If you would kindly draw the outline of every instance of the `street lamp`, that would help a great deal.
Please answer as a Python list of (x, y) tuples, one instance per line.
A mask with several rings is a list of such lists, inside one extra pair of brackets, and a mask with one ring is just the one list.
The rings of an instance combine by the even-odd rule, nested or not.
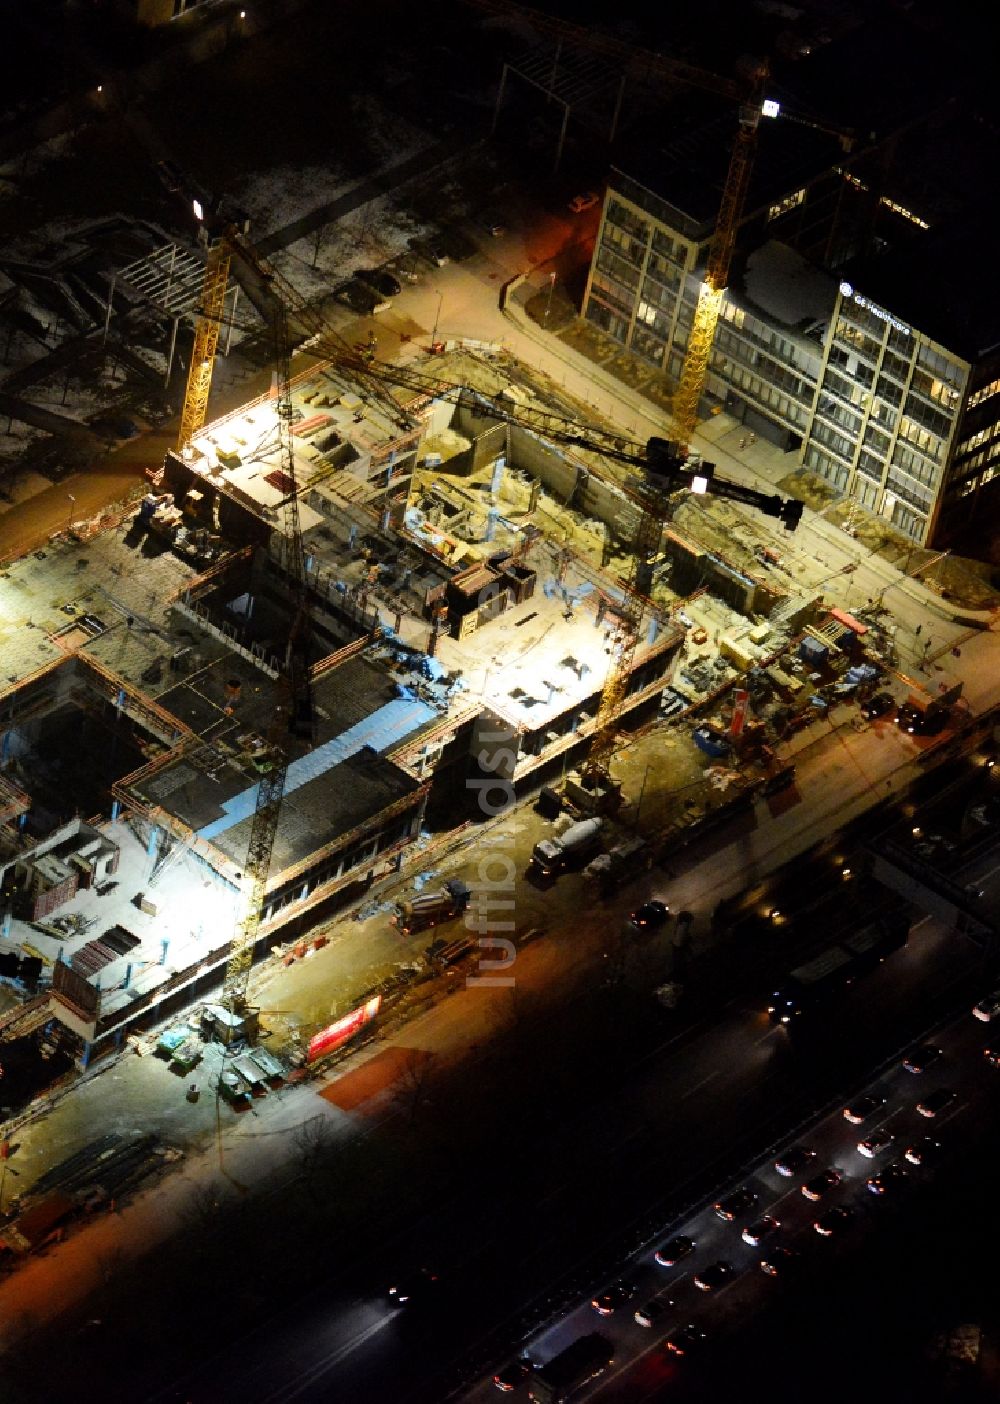
[(549, 275), (549, 284), (545, 310), (544, 316), (544, 320), (547, 324), (551, 308), (552, 295), (556, 279), (556, 272), (552, 271)]
[(438, 300), (431, 338), (431, 345), (432, 349), (436, 346), (438, 329), (443, 303), (443, 292), (435, 290)]

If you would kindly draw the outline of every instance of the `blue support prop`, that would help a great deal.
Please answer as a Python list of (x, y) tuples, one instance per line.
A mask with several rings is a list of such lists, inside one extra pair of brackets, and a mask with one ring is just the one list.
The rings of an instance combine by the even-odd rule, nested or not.
[(505, 458), (502, 454), (497, 459), (494, 465), (491, 481), (491, 493), (495, 499), (499, 491), (502, 483), (505, 469)]
[(169, 938), (161, 938), (161, 957), (159, 962), (161, 965), (165, 965), (169, 943)]
[(120, 810), (120, 801), (114, 800), (112, 804), (111, 813), (111, 818), (112, 822), (116, 822), (119, 816)]
[(158, 831), (154, 825), (151, 829), (149, 838), (147, 844), (147, 856), (152, 857), (155, 855), (157, 847)]

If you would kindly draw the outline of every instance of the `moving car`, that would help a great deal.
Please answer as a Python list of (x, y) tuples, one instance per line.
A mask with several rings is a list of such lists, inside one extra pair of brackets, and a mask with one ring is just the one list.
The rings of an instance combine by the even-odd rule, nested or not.
[(972, 1010), (973, 1016), (980, 1021), (989, 1022), (1000, 1014), (1000, 991), (994, 991), (979, 1001)]
[(671, 1300), (663, 1298), (657, 1298), (636, 1309), (634, 1315), (634, 1319), (639, 1326), (646, 1328), (653, 1328), (673, 1305)]
[(850, 1210), (842, 1206), (834, 1206), (828, 1210), (814, 1222), (813, 1228), (820, 1236), (828, 1238), (846, 1229), (850, 1224), (853, 1217)]
[(938, 1156), (942, 1149), (942, 1143), (929, 1136), (923, 1136), (905, 1151), (904, 1156), (905, 1160), (914, 1166), (921, 1166), (933, 1161)]
[(731, 1281), (736, 1275), (736, 1270), (731, 1264), (722, 1260), (720, 1260), (703, 1269), (693, 1277), (694, 1284), (699, 1290), (707, 1292), (717, 1290)]
[(804, 1184), (801, 1188), (801, 1193), (810, 1201), (817, 1201), (841, 1183), (842, 1177), (840, 1173), (832, 1168), (827, 1168)]
[(727, 1222), (732, 1222), (736, 1217), (749, 1212), (758, 1203), (758, 1196), (747, 1187), (743, 1187), (722, 1198), (713, 1207), (717, 1216)]
[(523, 1357), (518, 1357), (493, 1376), (494, 1386), (502, 1392), (513, 1392), (532, 1371), (533, 1365), (529, 1360)]
[(903, 1068), (914, 1074), (920, 1074), (940, 1061), (943, 1056), (943, 1051), (938, 1047), (928, 1044), (922, 1044), (909, 1052), (903, 1059)]
[(918, 1103), (916, 1109), (919, 1114), (927, 1118), (935, 1117), (948, 1107), (957, 1097), (957, 1092), (944, 1088), (939, 1088)]
[(901, 1163), (895, 1162), (885, 1167), (878, 1175), (869, 1178), (867, 1182), (867, 1190), (876, 1195), (881, 1196), (894, 1189), (899, 1188), (908, 1177), (905, 1167)]
[(851, 1103), (843, 1112), (844, 1118), (852, 1124), (860, 1124), (885, 1105), (886, 1098), (871, 1094), (864, 1094)]
[(760, 1262), (760, 1269), (767, 1276), (776, 1277), (793, 1270), (799, 1259), (798, 1251), (779, 1245), (772, 1248)]
[(1000, 1050), (987, 1048), (983, 1048), (983, 1055), (985, 1059), (991, 1066), (996, 1067), (1000, 1066)]
[(355, 272), (354, 277), (360, 282), (371, 288), (382, 297), (389, 298), (399, 295), (402, 290), (400, 282), (393, 274), (381, 269), (360, 269)]
[(680, 1356), (694, 1350), (703, 1344), (707, 1338), (706, 1333), (693, 1323), (674, 1328), (664, 1339), (663, 1346), (670, 1352)]
[(776, 1232), (780, 1227), (780, 1221), (772, 1215), (766, 1215), (743, 1229), (741, 1236), (744, 1242), (752, 1246), (758, 1246)]
[(661, 1246), (654, 1254), (654, 1259), (657, 1264), (664, 1267), (672, 1267), (692, 1253), (696, 1246), (695, 1240), (683, 1235), (676, 1235)]
[(636, 1285), (622, 1281), (614, 1283), (601, 1294), (592, 1299), (591, 1305), (598, 1314), (604, 1316), (610, 1315), (619, 1307), (623, 1305), (635, 1295)]
[(861, 714), (867, 719), (871, 720), (885, 715), (892, 710), (896, 702), (890, 693), (882, 691), (876, 693), (871, 697), (860, 704)]
[(657, 927), (663, 925), (670, 915), (670, 910), (667, 904), (657, 899), (652, 899), (642, 904), (636, 911), (631, 914), (629, 920), (632, 925), (639, 928)]
[(595, 206), (599, 201), (600, 197), (596, 192), (590, 191), (586, 191), (576, 195), (567, 203), (567, 209), (572, 213), (580, 213)]
[(883, 1128), (873, 1132), (866, 1138), (859, 1142), (857, 1148), (860, 1154), (868, 1158), (873, 1159), (889, 1147), (894, 1141), (894, 1135)]
[(779, 1157), (775, 1162), (775, 1168), (778, 1174), (784, 1177), (792, 1177), (808, 1168), (817, 1157), (817, 1153), (811, 1149), (800, 1146), (793, 1146)]
[(388, 1295), (392, 1304), (405, 1305), (414, 1305), (425, 1299), (439, 1281), (438, 1276), (427, 1268), (422, 1268), (410, 1276), (403, 1278), (388, 1289)]

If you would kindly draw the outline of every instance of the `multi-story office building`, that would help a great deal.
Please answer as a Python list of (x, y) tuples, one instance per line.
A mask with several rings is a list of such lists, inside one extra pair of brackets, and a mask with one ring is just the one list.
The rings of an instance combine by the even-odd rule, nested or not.
[[(770, 439), (919, 545), (935, 544), (986, 508), (987, 488), (1000, 468), (1000, 300), (977, 273), (977, 251), (983, 248), (982, 218), (969, 215), (982, 198), (981, 173), (996, 141), (981, 125), (952, 110), (940, 117), (845, 156), (826, 136), (766, 128), (759, 144), (768, 157), (755, 172), (707, 376), (703, 410), (724, 406), (749, 428)], [(688, 135), (650, 163), (612, 170), (583, 304), (584, 316), (677, 384), (717, 211), (722, 159), (709, 160)], [(691, 170), (711, 172), (709, 178), (692, 180)], [(709, 140), (718, 124), (701, 132)]]

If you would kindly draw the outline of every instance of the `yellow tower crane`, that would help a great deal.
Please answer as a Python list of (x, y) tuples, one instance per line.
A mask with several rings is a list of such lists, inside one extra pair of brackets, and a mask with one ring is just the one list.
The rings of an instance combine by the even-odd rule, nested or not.
[(205, 421), (231, 263), (231, 249), (229, 241), (224, 234), (208, 246), (200, 309), (196, 323), (177, 445), (178, 451), (183, 451), (203, 426)]

